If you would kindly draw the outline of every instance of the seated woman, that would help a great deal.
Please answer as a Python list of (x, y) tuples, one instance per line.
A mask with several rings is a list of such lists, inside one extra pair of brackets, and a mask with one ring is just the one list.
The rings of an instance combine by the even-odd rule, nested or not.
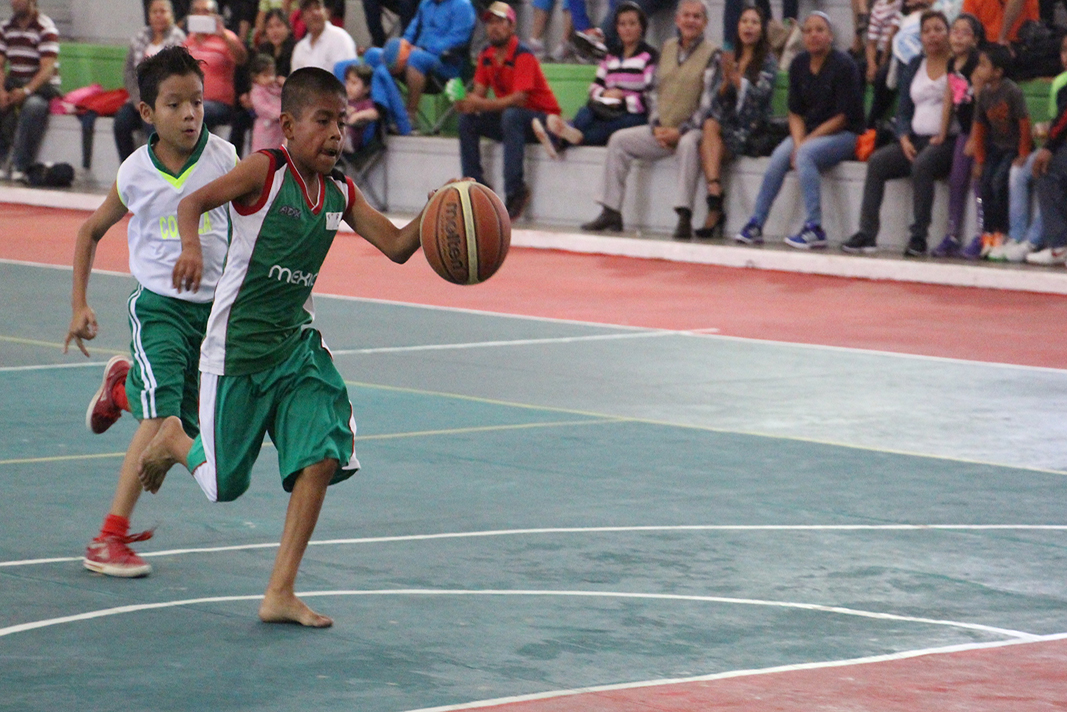
[(858, 232), (842, 245), (842, 250), (853, 253), (876, 251), (876, 239), (880, 225), (879, 215), (886, 181), (909, 176), (913, 178), (913, 220), (905, 256), (917, 256), (926, 254), (928, 229), (930, 224), (935, 180), (949, 176), (952, 165), (958, 123), (947, 137), (940, 135), (948, 80), (947, 69), (951, 54), (948, 23), (944, 14), (939, 11), (926, 10), (921, 19), (922, 54), (911, 61), (901, 73), (899, 85), (899, 101), (895, 124), (895, 130), (898, 141), (878, 149), (869, 158)]
[(148, 6), (148, 25), (132, 38), (124, 67), (124, 85), (130, 97), (127, 103), (120, 107), (114, 118), (113, 130), (120, 161), (124, 161), (135, 150), (133, 133), (144, 128), (138, 108), (139, 96), (136, 72), (136, 67), (144, 60), (166, 47), (182, 44), (186, 38), (185, 32), (175, 25), (173, 9), (171, 0), (152, 0)]
[(278, 76), (287, 77), (291, 70), (291, 63), (295, 40), (292, 34), (287, 14), (282, 9), (271, 9), (265, 14), (263, 22), (263, 29), (257, 49), (257, 54), (266, 54), (274, 60)]
[(746, 7), (739, 18), (734, 54), (723, 54), (723, 81), (712, 102), (708, 117), (703, 124), (703, 135), (700, 144), (701, 161), (707, 185), (707, 200), (708, 213), (703, 227), (696, 230), (695, 235), (703, 238), (721, 235), (725, 222), (721, 176), (723, 161), (750, 153), (750, 139), (764, 129), (771, 112), (771, 102), (778, 63), (771, 52), (767, 36), (766, 15), (758, 7)]
[(659, 53), (643, 40), (648, 27), (648, 20), (643, 10), (633, 0), (624, 0), (614, 10), (614, 24), (619, 35), (622, 48), (618, 54), (608, 54), (599, 65), (594, 82), (589, 86), (589, 102), (580, 109), (568, 125), (559, 115), (548, 115), (547, 128), (537, 119), (533, 119), (533, 130), (550, 155), (555, 157), (557, 147), (580, 144), (601, 146), (606, 145), (612, 133), (621, 129), (646, 124), (648, 120), (647, 94), (651, 88)]
[(757, 198), (753, 215), (735, 238), (739, 243), (754, 244), (763, 242), (762, 229), (787, 173), (792, 168), (796, 169), (806, 211), (806, 220), (800, 232), (785, 239), (787, 245), (801, 249), (826, 248), (827, 240), (821, 224), (820, 172), (854, 156), (856, 140), (864, 125), (861, 85), (857, 67), (848, 55), (833, 48), (833, 33), (827, 14), (816, 11), (807, 16), (802, 28), (805, 51), (796, 56), (789, 68), (788, 118), (790, 134), (773, 152)]

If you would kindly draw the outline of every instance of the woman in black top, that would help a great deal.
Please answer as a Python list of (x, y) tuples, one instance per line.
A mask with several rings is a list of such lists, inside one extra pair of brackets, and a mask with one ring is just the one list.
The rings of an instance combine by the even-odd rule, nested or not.
[(785, 244), (802, 249), (825, 248), (827, 241), (821, 223), (820, 172), (854, 156), (856, 139), (864, 124), (861, 84), (857, 66), (847, 54), (833, 49), (833, 31), (825, 13), (815, 12), (808, 16), (803, 25), (804, 51), (795, 58), (789, 69), (788, 117), (790, 134), (773, 152), (751, 218), (735, 238), (739, 243), (754, 244), (763, 242), (762, 228), (788, 171), (796, 169), (806, 211), (806, 220), (800, 232), (785, 239)]

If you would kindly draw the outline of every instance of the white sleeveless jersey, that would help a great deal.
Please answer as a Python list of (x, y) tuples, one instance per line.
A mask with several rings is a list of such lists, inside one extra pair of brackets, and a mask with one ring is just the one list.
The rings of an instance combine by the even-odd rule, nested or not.
[(128, 240), (131, 272), (141, 285), (157, 294), (197, 303), (211, 302), (223, 268), (228, 245), (229, 229), (228, 209), (226, 204), (201, 215), (200, 233), (203, 256), (203, 273), (199, 291), (178, 293), (172, 286), (172, 271), (181, 251), (181, 243), (177, 225), (177, 206), (181, 199), (233, 169), (238, 161), (234, 146), (204, 129), (194, 151), (177, 176), (167, 170), (154, 154), (151, 141), (137, 150), (120, 166), (116, 181), (119, 198), (132, 215), (128, 229)]

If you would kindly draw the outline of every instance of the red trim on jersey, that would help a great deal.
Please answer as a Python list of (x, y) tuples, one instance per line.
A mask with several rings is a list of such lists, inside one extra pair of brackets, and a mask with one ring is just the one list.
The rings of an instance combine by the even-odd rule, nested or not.
[(246, 216), (251, 215), (259, 211), (265, 204), (269, 196), (277, 169), (276, 161), (274, 155), (267, 150), (261, 150), (260, 153), (266, 156), (270, 163), (267, 178), (260, 194), (255, 203), (250, 206), (245, 206), (235, 202), (230, 203), (239, 215)]
[(346, 216), (350, 212), (354, 204), (356, 195), (356, 187), (352, 178), (346, 175), (345, 177), (348, 190), (348, 199), (345, 212)]
[(325, 176), (319, 175), (319, 188), (317, 201), (313, 203), (310, 198), (309, 192), (307, 186), (302, 177), (292, 162), (291, 157), (286, 148), (282, 145), (281, 149), (286, 157), (290, 171), (296, 179), (302, 190), (306, 202), (313, 215), (317, 215), (321, 211), (325, 201)]

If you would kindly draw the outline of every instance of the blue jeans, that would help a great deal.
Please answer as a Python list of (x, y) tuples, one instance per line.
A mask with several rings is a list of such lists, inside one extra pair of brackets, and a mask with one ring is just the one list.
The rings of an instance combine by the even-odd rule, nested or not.
[(1020, 167), (1012, 166), (1009, 172), (1009, 238), (1014, 241), (1026, 240), (1037, 246), (1041, 244), (1042, 224), (1040, 208), (1033, 199), (1036, 194), (1036, 183), (1033, 173), (1033, 166), (1037, 151), (1031, 153), (1024, 165)]
[(647, 124), (647, 115), (627, 113), (616, 119), (605, 121), (597, 118), (587, 106), (582, 106), (576, 114), (570, 123), (583, 134), (583, 145), (592, 146), (605, 146), (613, 133), (621, 129)]
[[(823, 136), (805, 141), (797, 153), (796, 168), (807, 216), (806, 222), (821, 225), (820, 172), (854, 156), (857, 134), (847, 131), (842, 131), (828, 136)], [(787, 137), (773, 152), (758, 195), (751, 220), (761, 226), (765, 223), (774, 200), (781, 188), (787, 172), (791, 169), (790, 161), (794, 145), (792, 137)]]
[(24, 172), (34, 163), (47, 126), (50, 100), (56, 94), (51, 85), (46, 85), (37, 93), (27, 96), (19, 108), (10, 108), (0, 116), (0, 162), (10, 150), (12, 169)]
[(121, 107), (113, 117), (113, 131), (120, 161), (123, 161), (131, 155), (135, 149), (133, 135), (135, 131), (143, 130), (145, 126), (135, 105), (128, 102)]
[(1067, 147), (1060, 147), (1053, 155), (1046, 174), (1037, 180), (1037, 192), (1040, 209), (1044, 216), (1041, 240), (1045, 247), (1057, 248), (1067, 246)]
[(209, 131), (220, 125), (227, 124), (231, 122), (233, 114), (233, 107), (222, 102), (210, 100), (203, 101), (204, 115), (203, 122)]
[(485, 179), (480, 155), (480, 137), (486, 137), (503, 143), (503, 164), (506, 199), (520, 194), (525, 187), (524, 176), (525, 144), (538, 141), (531, 127), (532, 119), (538, 118), (544, 123), (547, 114), (529, 109), (512, 107), (500, 112), (486, 112), (460, 115), (458, 128), (463, 176), (472, 178), (484, 185), (488, 185)]
[(986, 159), (979, 182), (980, 195), (983, 201), (984, 232), (990, 233), (994, 232), (1007, 233), (1009, 226), (1009, 205), (1008, 194), (1009, 172), (1017, 155), (1015, 150), (1003, 150), (990, 145), (986, 150)]

